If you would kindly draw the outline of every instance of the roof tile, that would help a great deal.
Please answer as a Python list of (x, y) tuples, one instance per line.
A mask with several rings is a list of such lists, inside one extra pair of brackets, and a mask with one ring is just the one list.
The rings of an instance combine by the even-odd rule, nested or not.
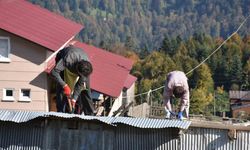
[(29, 2), (25, 0), (0, 0), (0, 29), (2, 29), (38, 44), (43, 46), (53, 51), (57, 50), (70, 39), (78, 33), (83, 27), (82, 25), (78, 24), (67, 19), (62, 16), (58, 15), (36, 5), (34, 5)]

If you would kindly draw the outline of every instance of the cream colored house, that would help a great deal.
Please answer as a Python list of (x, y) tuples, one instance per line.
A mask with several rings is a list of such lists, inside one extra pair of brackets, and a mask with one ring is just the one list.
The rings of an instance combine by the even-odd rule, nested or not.
[(0, 109), (28, 110), (33, 111), (49, 111), (48, 98), (49, 80), (48, 75), (43, 71), (47, 68), (47, 64), (46, 60), (53, 54), (65, 46), (83, 27), (58, 15), (52, 13), (44, 9), (22, 0), (5, 0), (0, 2)]

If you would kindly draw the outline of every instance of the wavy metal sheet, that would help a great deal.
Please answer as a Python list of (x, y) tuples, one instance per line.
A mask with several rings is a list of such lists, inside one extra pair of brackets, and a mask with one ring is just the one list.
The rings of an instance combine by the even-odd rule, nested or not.
[(181, 136), (180, 140), (181, 146), (181, 150), (187, 150), (185, 149), (195, 150), (249, 150), (250, 148), (250, 132), (248, 131), (237, 131), (237, 135), (236, 139), (230, 139), (228, 135), (228, 130), (222, 129), (201, 128), (189, 128), (188, 132)]
[(116, 124), (120, 123), (125, 124), (136, 127), (143, 128), (171, 128), (169, 127), (175, 128), (179, 128), (186, 129), (190, 126), (191, 122), (192, 121), (184, 121), (176, 120), (158, 119), (141, 118), (137, 118), (121, 117), (116, 117), (113, 123)]
[(9, 121), (18, 123), (25, 122), (29, 121), (36, 118), (41, 117), (49, 118), (50, 116), (62, 118), (78, 118), (84, 120), (97, 120), (104, 123), (111, 125), (125, 124), (128, 125), (140, 128), (179, 128), (186, 129), (190, 126), (191, 122), (189, 121), (170, 120), (162, 119), (158, 119), (140, 118), (120, 117), (106, 117), (88, 116), (72, 114), (53, 112), (38, 112), (18, 111), (4, 110), (0, 110), (0, 120), (3, 121)]
[(179, 138), (177, 137), (178, 133), (178, 129), (177, 128), (173, 129), (174, 128), (158, 129), (144, 129), (136, 128), (128, 126), (123, 126), (125, 127), (121, 127), (115, 128), (116, 134), (116, 136), (114, 140), (114, 149), (121, 150), (178, 150), (179, 146)]

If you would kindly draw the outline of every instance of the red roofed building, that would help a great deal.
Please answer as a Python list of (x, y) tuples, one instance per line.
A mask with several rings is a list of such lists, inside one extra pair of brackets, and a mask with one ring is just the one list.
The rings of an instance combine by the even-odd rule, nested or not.
[[(33, 111), (47, 111), (51, 110), (49, 106), (52, 100), (51, 98), (53, 94), (53, 82), (45, 71), (49, 72), (53, 68), (54, 62), (54, 58), (57, 52), (68, 44), (83, 27), (82, 25), (75, 23), (38, 6), (32, 4), (24, 0), (0, 0), (0, 85), (0, 109), (30, 110)], [(128, 75), (133, 63), (129, 60), (123, 57), (83, 43), (77, 42), (75, 45), (85, 50), (89, 56), (90, 60), (93, 65), (94, 70), (91, 76), (91, 89), (104, 97), (108, 97), (111, 104), (122, 101), (122, 93), (128, 94), (132, 92), (126, 92), (134, 88), (135, 77)], [(134, 78), (131, 81), (126, 79), (130, 77)]]

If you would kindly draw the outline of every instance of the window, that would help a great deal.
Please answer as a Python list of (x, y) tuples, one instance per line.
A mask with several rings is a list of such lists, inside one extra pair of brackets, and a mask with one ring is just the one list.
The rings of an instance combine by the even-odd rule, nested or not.
[(10, 39), (7, 37), (0, 37), (0, 62), (10, 62), (9, 56), (10, 50)]
[(3, 99), (1, 100), (6, 101), (14, 101), (14, 89), (8, 88), (4, 89), (3, 90)]
[(20, 92), (20, 97), (19, 101), (24, 101), (28, 102), (31, 101), (30, 89), (21, 89)]

